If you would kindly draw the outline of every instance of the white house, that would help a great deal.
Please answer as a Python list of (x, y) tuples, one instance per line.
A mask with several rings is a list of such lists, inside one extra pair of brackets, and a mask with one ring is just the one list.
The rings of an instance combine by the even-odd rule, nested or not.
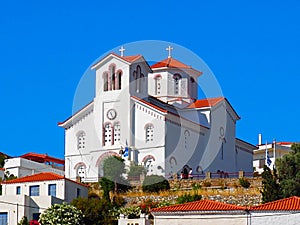
[(39, 215), (47, 208), (56, 203), (69, 202), (78, 197), (88, 197), (88, 186), (74, 181), (57, 174), (48, 172), (36, 174), (3, 182), (1, 183), (2, 187), (2, 196), (0, 196), (0, 224), (15, 224), (22, 219), (25, 215), (29, 220), (33, 219), (38, 220)]
[(212, 225), (226, 224), (227, 225), (247, 225), (248, 214), (245, 207), (222, 203), (214, 201), (208, 200), (199, 200), (201, 201), (192, 202), (183, 204), (175, 205), (159, 208), (152, 209), (151, 213), (154, 217), (154, 225), (163, 225), (167, 224), (178, 225), (184, 224), (195, 225), (201, 224)]
[(32, 153), (28, 153), (18, 157), (5, 159), (5, 163), (4, 165), (5, 171), (9, 172), (9, 174), (13, 174), (14, 176), (21, 177), (43, 172), (51, 172), (64, 176), (64, 160), (52, 157), (45, 154)]
[[(272, 169), (275, 164), (276, 158), (280, 158), (285, 155), (291, 152), (291, 147), (293, 143), (291, 142), (278, 142), (274, 141), (271, 143), (262, 144), (261, 139), (261, 135), (259, 135), (259, 141), (258, 148), (253, 150), (253, 166), (258, 173), (262, 173), (264, 165), (267, 165)], [(267, 160), (266, 162), (267, 155), (267, 153), (270, 160), (270, 164), (268, 165)]]
[(273, 225), (277, 224), (294, 225), (300, 225), (300, 197), (293, 196), (293, 197), (283, 199), (256, 206), (250, 208), (249, 224), (254, 225)]
[(236, 123), (240, 118), (227, 99), (222, 97), (203, 99), (198, 99), (198, 87), (197, 82), (201, 77), (201, 72), (171, 57), (149, 66), (148, 62), (141, 55), (131, 56), (120, 56), (112, 52), (90, 67), (96, 72), (95, 91), (95, 99), (69, 118), (59, 124), (65, 131), (65, 176), (74, 180), (78, 177), (87, 182), (96, 182), (103, 174), (102, 162), (106, 157), (114, 155), (122, 156), (128, 165), (130, 160), (145, 166), (148, 174), (155, 174), (167, 176), (182, 172), (187, 175), (191, 169), (194, 175), (203, 174), (208, 171), (213, 172), (221, 171), (228, 172), (253, 172), (253, 150), (255, 146), (236, 138)]
[(296, 196), (256, 206), (248, 207), (238, 206), (212, 201), (208, 200), (204, 200), (159, 208), (152, 209), (151, 213), (154, 217), (154, 225), (161, 225), (170, 224), (179, 225), (183, 224), (196, 225), (200, 224), (215, 225), (223, 224), (230, 225), (273, 225), (277, 224), (294, 225), (298, 225), (300, 222), (300, 197), (294, 197)]

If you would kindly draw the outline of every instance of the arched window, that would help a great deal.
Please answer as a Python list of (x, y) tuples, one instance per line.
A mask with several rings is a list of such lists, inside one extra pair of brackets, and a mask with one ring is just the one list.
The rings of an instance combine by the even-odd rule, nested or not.
[(141, 83), (142, 79), (144, 76), (141, 71), (141, 67), (139, 65), (135, 68), (137, 69), (133, 72), (133, 75), (135, 79), (135, 88), (136, 92), (140, 92), (141, 90)]
[(159, 95), (161, 92), (161, 79), (162, 79), (160, 75), (158, 76), (156, 76), (155, 79), (155, 95)]
[(181, 76), (180, 74), (176, 74), (173, 76), (174, 84), (174, 95), (179, 95), (180, 93)]
[(114, 126), (114, 143), (116, 143), (120, 142), (121, 132), (121, 128), (119, 123), (116, 123)]
[(108, 91), (108, 74), (109, 73), (105, 72), (103, 74), (103, 86), (104, 84), (103, 89), (104, 91)]
[(115, 83), (116, 90), (120, 90), (121, 88), (121, 81), (122, 71), (120, 70), (118, 70), (116, 74), (116, 78)]
[(116, 68), (114, 64), (113, 64), (109, 66), (109, 70), (110, 72), (109, 76), (110, 80), (109, 78), (110, 81), (109, 90), (115, 90), (115, 77), (116, 79), (115, 72), (115, 68)]
[(154, 132), (154, 128), (152, 124), (147, 124), (145, 128), (145, 137), (146, 143), (154, 141), (153, 140)]
[(85, 149), (85, 132), (81, 131), (79, 133), (78, 131), (77, 138), (77, 148), (78, 150), (82, 150)]
[(104, 126), (104, 144), (105, 146), (113, 144), (112, 143), (112, 130), (113, 132), (112, 125), (110, 123), (106, 123)]

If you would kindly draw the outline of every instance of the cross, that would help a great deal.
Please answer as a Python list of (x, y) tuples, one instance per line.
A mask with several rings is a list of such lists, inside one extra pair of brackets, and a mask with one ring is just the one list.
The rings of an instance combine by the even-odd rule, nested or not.
[(169, 46), (167, 46), (169, 47), (165, 49), (168, 51), (168, 58), (171, 58), (171, 52), (173, 49), (173, 47)]
[(126, 50), (122, 45), (121, 48), (119, 50), (121, 53), (121, 57), (125, 56), (124, 55), (124, 51)]

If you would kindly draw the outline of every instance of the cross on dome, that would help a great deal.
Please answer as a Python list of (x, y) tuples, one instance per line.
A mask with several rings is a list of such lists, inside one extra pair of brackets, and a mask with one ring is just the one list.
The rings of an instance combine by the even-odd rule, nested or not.
[(171, 52), (173, 49), (174, 48), (169, 45), (168, 48), (165, 49), (168, 51), (168, 58), (171, 58)]
[(126, 50), (122, 45), (121, 48), (119, 50), (121, 54), (121, 57), (125, 56), (124, 55), (124, 51)]

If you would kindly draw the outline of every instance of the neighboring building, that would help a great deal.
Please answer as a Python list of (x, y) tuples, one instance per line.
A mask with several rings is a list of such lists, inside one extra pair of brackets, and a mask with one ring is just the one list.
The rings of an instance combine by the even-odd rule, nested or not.
[(251, 214), (249, 218), (250, 221), (249, 224), (254, 225), (273, 225), (277, 224), (292, 225), (300, 225), (300, 197), (293, 197), (287, 198), (271, 202), (257, 206), (251, 207), (250, 210)]
[(207, 200), (202, 200), (178, 205), (174, 205), (165, 207), (152, 209), (151, 213), (154, 217), (154, 225), (159, 225), (172, 224), (176, 225), (185, 224), (194, 225), (198, 224), (217, 225), (221, 224), (232, 225), (273, 225), (277, 224), (294, 225), (298, 225), (300, 221), (300, 197), (291, 197), (288, 198), (256, 206), (250, 207), (237, 206), (213, 201)]
[(32, 153), (28, 153), (17, 158), (13, 158), (5, 159), (5, 163), (4, 165), (5, 171), (8, 171), (10, 175), (11, 174), (18, 177), (22, 177), (39, 173), (44, 172), (51, 172), (64, 176), (64, 160), (52, 157), (45, 154)]
[(209, 200), (200, 200), (200, 201), (185, 203), (186, 204), (175, 205), (159, 208), (152, 209), (151, 213), (154, 217), (154, 225), (162, 225), (171, 224), (178, 225), (183, 224), (196, 225), (200, 224), (213, 225), (225, 224), (228, 225), (247, 225), (248, 214), (245, 207), (227, 204)]
[[(259, 141), (258, 148), (253, 150), (253, 166), (258, 173), (262, 173), (264, 165), (267, 165), (272, 169), (274, 165), (277, 158), (280, 158), (285, 155), (291, 152), (291, 147), (293, 143), (291, 142), (277, 142), (273, 141), (272, 143), (261, 144), (261, 136), (259, 136)], [(266, 159), (267, 157), (267, 153), (269, 157), (269, 164), (268, 164)]]
[(88, 189), (87, 185), (73, 181), (55, 173), (46, 172), (7, 181), (1, 183), (2, 187), (2, 196), (0, 196), (0, 224), (16, 224), (25, 216), (30, 220), (34, 219), (37, 220), (40, 214), (46, 209), (55, 203), (59, 204), (63, 202), (69, 202), (78, 197), (88, 197)]
[(103, 161), (106, 157), (114, 155), (122, 156), (127, 164), (131, 161), (146, 167), (148, 175), (153, 174), (168, 176), (181, 173), (188, 174), (191, 169), (195, 175), (204, 173), (208, 171), (213, 172), (221, 171), (228, 172), (253, 172), (253, 150), (255, 146), (236, 138), (236, 123), (240, 118), (227, 99), (223, 97), (204, 99), (198, 99), (198, 89), (197, 80), (203, 73), (171, 57), (150, 66), (141, 55), (131, 56), (121, 56), (111, 53), (92, 66), (96, 73), (95, 90), (95, 97), (93, 101), (63, 122), (59, 122), (59, 126), (65, 129), (65, 176), (74, 180), (79, 177), (86, 182), (97, 182), (99, 177), (103, 176)]
[(141, 213), (140, 218), (130, 219), (122, 214), (121, 214), (119, 219), (118, 220), (118, 225), (132, 225), (130, 224), (135, 225), (149, 225), (151, 224), (149, 219), (147, 218), (149, 217), (144, 214), (142, 214)]

